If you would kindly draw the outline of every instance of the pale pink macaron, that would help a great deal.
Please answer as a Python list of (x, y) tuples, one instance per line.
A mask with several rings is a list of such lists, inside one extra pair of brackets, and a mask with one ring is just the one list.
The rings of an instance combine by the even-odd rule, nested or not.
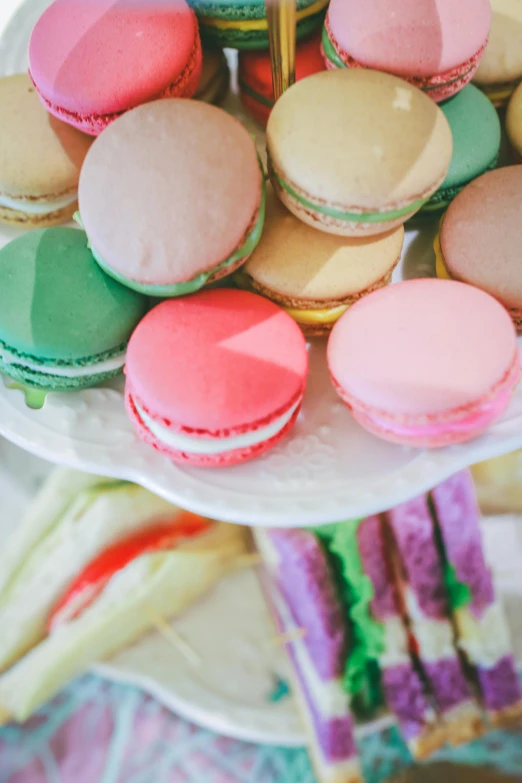
[(331, 0), (323, 34), (323, 52), (328, 69), (348, 67), (369, 68), (387, 72), (403, 78), (424, 91), (436, 101), (445, 100), (465, 86), (476, 72), (486, 47), (491, 21), (490, 0), (363, 0)]
[(520, 376), (520, 358), (514, 326), (507, 312), (494, 298), (480, 290), (459, 282), (433, 279), (420, 279), (401, 283), (371, 294), (349, 309), (333, 329), (328, 346), (328, 362), (332, 380), (339, 394), (362, 426), (377, 436), (394, 443), (417, 447), (438, 447), (470, 440), (488, 428), (505, 410)]
[(198, 466), (215, 467), (236, 464), (260, 455), (277, 444), (293, 427), (302, 404), (308, 368), (308, 359), (305, 339), (295, 321), (275, 304), (253, 293), (228, 289), (214, 289), (160, 304), (143, 319), (131, 337), (126, 356), (126, 408), (142, 439), (176, 462)]
[(184, 0), (55, 0), (39, 19), (32, 33), (29, 49), (30, 73), (40, 97), (48, 111), (60, 119), (90, 135), (97, 135), (121, 114), (144, 103), (165, 97), (192, 97), (198, 86), (202, 64), (202, 53), (196, 16)]

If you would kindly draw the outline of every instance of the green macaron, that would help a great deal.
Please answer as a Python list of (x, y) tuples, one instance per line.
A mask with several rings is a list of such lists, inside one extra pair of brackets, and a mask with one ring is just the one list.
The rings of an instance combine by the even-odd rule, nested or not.
[[(265, 0), (187, 0), (197, 14), (203, 41), (238, 49), (267, 49), (269, 45)], [(322, 25), (328, 0), (297, 0), (297, 38), (304, 37)]]
[(487, 171), (496, 167), (501, 147), (501, 127), (499, 118), (494, 106), (482, 91), (472, 85), (468, 85), (461, 92), (439, 105), (449, 123), (453, 138), (453, 154), (447, 175), (441, 186), (422, 209), (422, 213), (436, 212), (444, 210), (457, 194), (469, 183)]
[(84, 232), (69, 228), (53, 228), (30, 232), (19, 237), (0, 250), (0, 371), (17, 382), (40, 389), (64, 391), (90, 387), (122, 372), (128, 338), (147, 310), (147, 298), (121, 285), (103, 272), (94, 260)]

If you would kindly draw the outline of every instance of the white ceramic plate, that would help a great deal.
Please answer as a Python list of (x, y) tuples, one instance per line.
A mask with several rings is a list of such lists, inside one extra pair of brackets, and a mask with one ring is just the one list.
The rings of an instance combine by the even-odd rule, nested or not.
[[(427, 489), (466, 465), (522, 447), (522, 384), (505, 416), (483, 436), (466, 444), (429, 452), (391, 446), (360, 429), (334, 392), (327, 373), (324, 341), (315, 341), (310, 347), (311, 372), (303, 410), (293, 433), (270, 453), (249, 463), (232, 468), (206, 469), (176, 466), (137, 439), (124, 411), (121, 380), (102, 388), (67, 394), (49, 394), (43, 410), (29, 410), (21, 392), (8, 389), (0, 379), (0, 433), (21, 447), (48, 460), (84, 470), (131, 480), (190, 510), (231, 521), (270, 525), (302, 526), (369, 514), (391, 507)], [(34, 21), (51, 0), (27, 0), (10, 23), (0, 43), (0, 74), (25, 70), (27, 43)], [(433, 275), (432, 229), (408, 232), (403, 259), (394, 280)], [(236, 96), (230, 98), (227, 108), (254, 129), (245, 118)], [(17, 234), (17, 230), (0, 229), (0, 246)], [(263, 140), (257, 128), (260, 147)]]
[[(211, 595), (183, 615), (172, 626), (184, 637), (201, 661), (201, 665), (194, 665), (175, 647), (158, 633), (151, 633), (94, 670), (109, 679), (135, 685), (156, 698), (174, 712), (197, 724), (224, 735), (247, 741), (291, 747), (305, 744), (299, 718), (291, 695), (271, 702), (279, 678), (286, 680), (286, 662), (280, 648), (272, 643), (274, 632), (254, 571), (242, 571), (224, 580)], [(495, 572), (498, 588), (503, 597), (514, 637), (518, 660), (522, 662), (522, 614), (520, 610), (522, 590), (522, 517), (501, 516), (489, 518), (483, 525), (488, 558)], [(2, 499), (2, 513), (0, 517), (0, 545), (21, 516), (35, 489), (51, 468), (48, 464), (26, 454), (0, 438), (0, 491)], [(372, 733), (394, 723), (389, 715), (380, 720), (359, 727), (360, 735)]]

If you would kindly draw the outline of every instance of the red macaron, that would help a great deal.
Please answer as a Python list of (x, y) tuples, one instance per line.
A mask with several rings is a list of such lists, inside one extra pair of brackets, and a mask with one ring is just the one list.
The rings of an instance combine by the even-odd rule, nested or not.
[(164, 97), (191, 97), (198, 87), (202, 63), (201, 47), (196, 17), (184, 0), (164, 2), (101, 0), (56, 0), (39, 19), (32, 33), (29, 49), (30, 73), (40, 97), (49, 112), (69, 124), (90, 135), (97, 135), (121, 114), (144, 103)]
[[(267, 51), (243, 51), (239, 53), (238, 68), (238, 77), (241, 100), (245, 109), (256, 121), (265, 126), (275, 101), (274, 97), (270, 56)], [(325, 70), (325, 65), (321, 52), (321, 37), (320, 32), (297, 44), (296, 55), (296, 82), (317, 72)]]
[(275, 304), (253, 293), (228, 289), (214, 289), (160, 304), (145, 317), (131, 337), (126, 356), (126, 404), (128, 413), (142, 439), (176, 462), (197, 466), (214, 467), (236, 464), (258, 456), (277, 444), (293, 427), (302, 404), (308, 368), (308, 358), (305, 340), (296, 322)]

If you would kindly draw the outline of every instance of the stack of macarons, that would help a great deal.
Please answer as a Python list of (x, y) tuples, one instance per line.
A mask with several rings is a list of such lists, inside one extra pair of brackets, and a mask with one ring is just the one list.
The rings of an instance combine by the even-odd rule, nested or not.
[[(55, 0), (36, 23), (29, 47), (30, 75), (0, 79), (0, 131), (6, 152), (0, 151), (0, 221), (44, 229), (16, 239), (0, 251), (0, 370), (17, 382), (44, 390), (73, 390), (101, 383), (126, 368), (126, 407), (140, 438), (179, 463), (209, 467), (237, 464), (274, 447), (295, 425), (304, 397), (308, 364), (305, 337), (329, 336), (328, 358), (333, 384), (364, 427), (382, 438), (411, 445), (438, 446), (475, 437), (504, 411), (520, 372), (514, 325), (522, 325), (522, 299), (516, 266), (519, 218), (514, 194), (522, 183), (516, 168), (493, 172), (500, 150), (500, 122), (491, 101), (470, 84), (485, 49), (492, 15), (488, 0), (436, 0), (427, 8), (413, 0), (399, 0), (392, 13), (384, 0), (331, 0), (325, 22), (327, 0), (297, 0), (297, 81), (274, 105), (264, 0), (121, 4), (110, 0)], [(420, 281), (388, 287), (402, 253), (405, 222), (419, 212), (440, 212), (451, 204), (441, 226), (439, 267), (452, 281)], [(215, 106), (226, 96), (230, 77), (223, 45), (239, 48), (239, 91), (246, 109), (266, 127), (268, 183), (254, 140), (238, 120)], [(491, 267), (493, 224), (499, 225), (503, 269)], [(517, 149), (518, 112), (515, 93), (508, 125), (512, 146)], [(77, 230), (44, 228), (70, 219), (78, 201)], [(497, 205), (494, 219), (483, 214), (492, 198)], [(441, 378), (454, 377), (451, 391), (441, 389)], [(150, 310), (150, 297), (168, 300)]]

